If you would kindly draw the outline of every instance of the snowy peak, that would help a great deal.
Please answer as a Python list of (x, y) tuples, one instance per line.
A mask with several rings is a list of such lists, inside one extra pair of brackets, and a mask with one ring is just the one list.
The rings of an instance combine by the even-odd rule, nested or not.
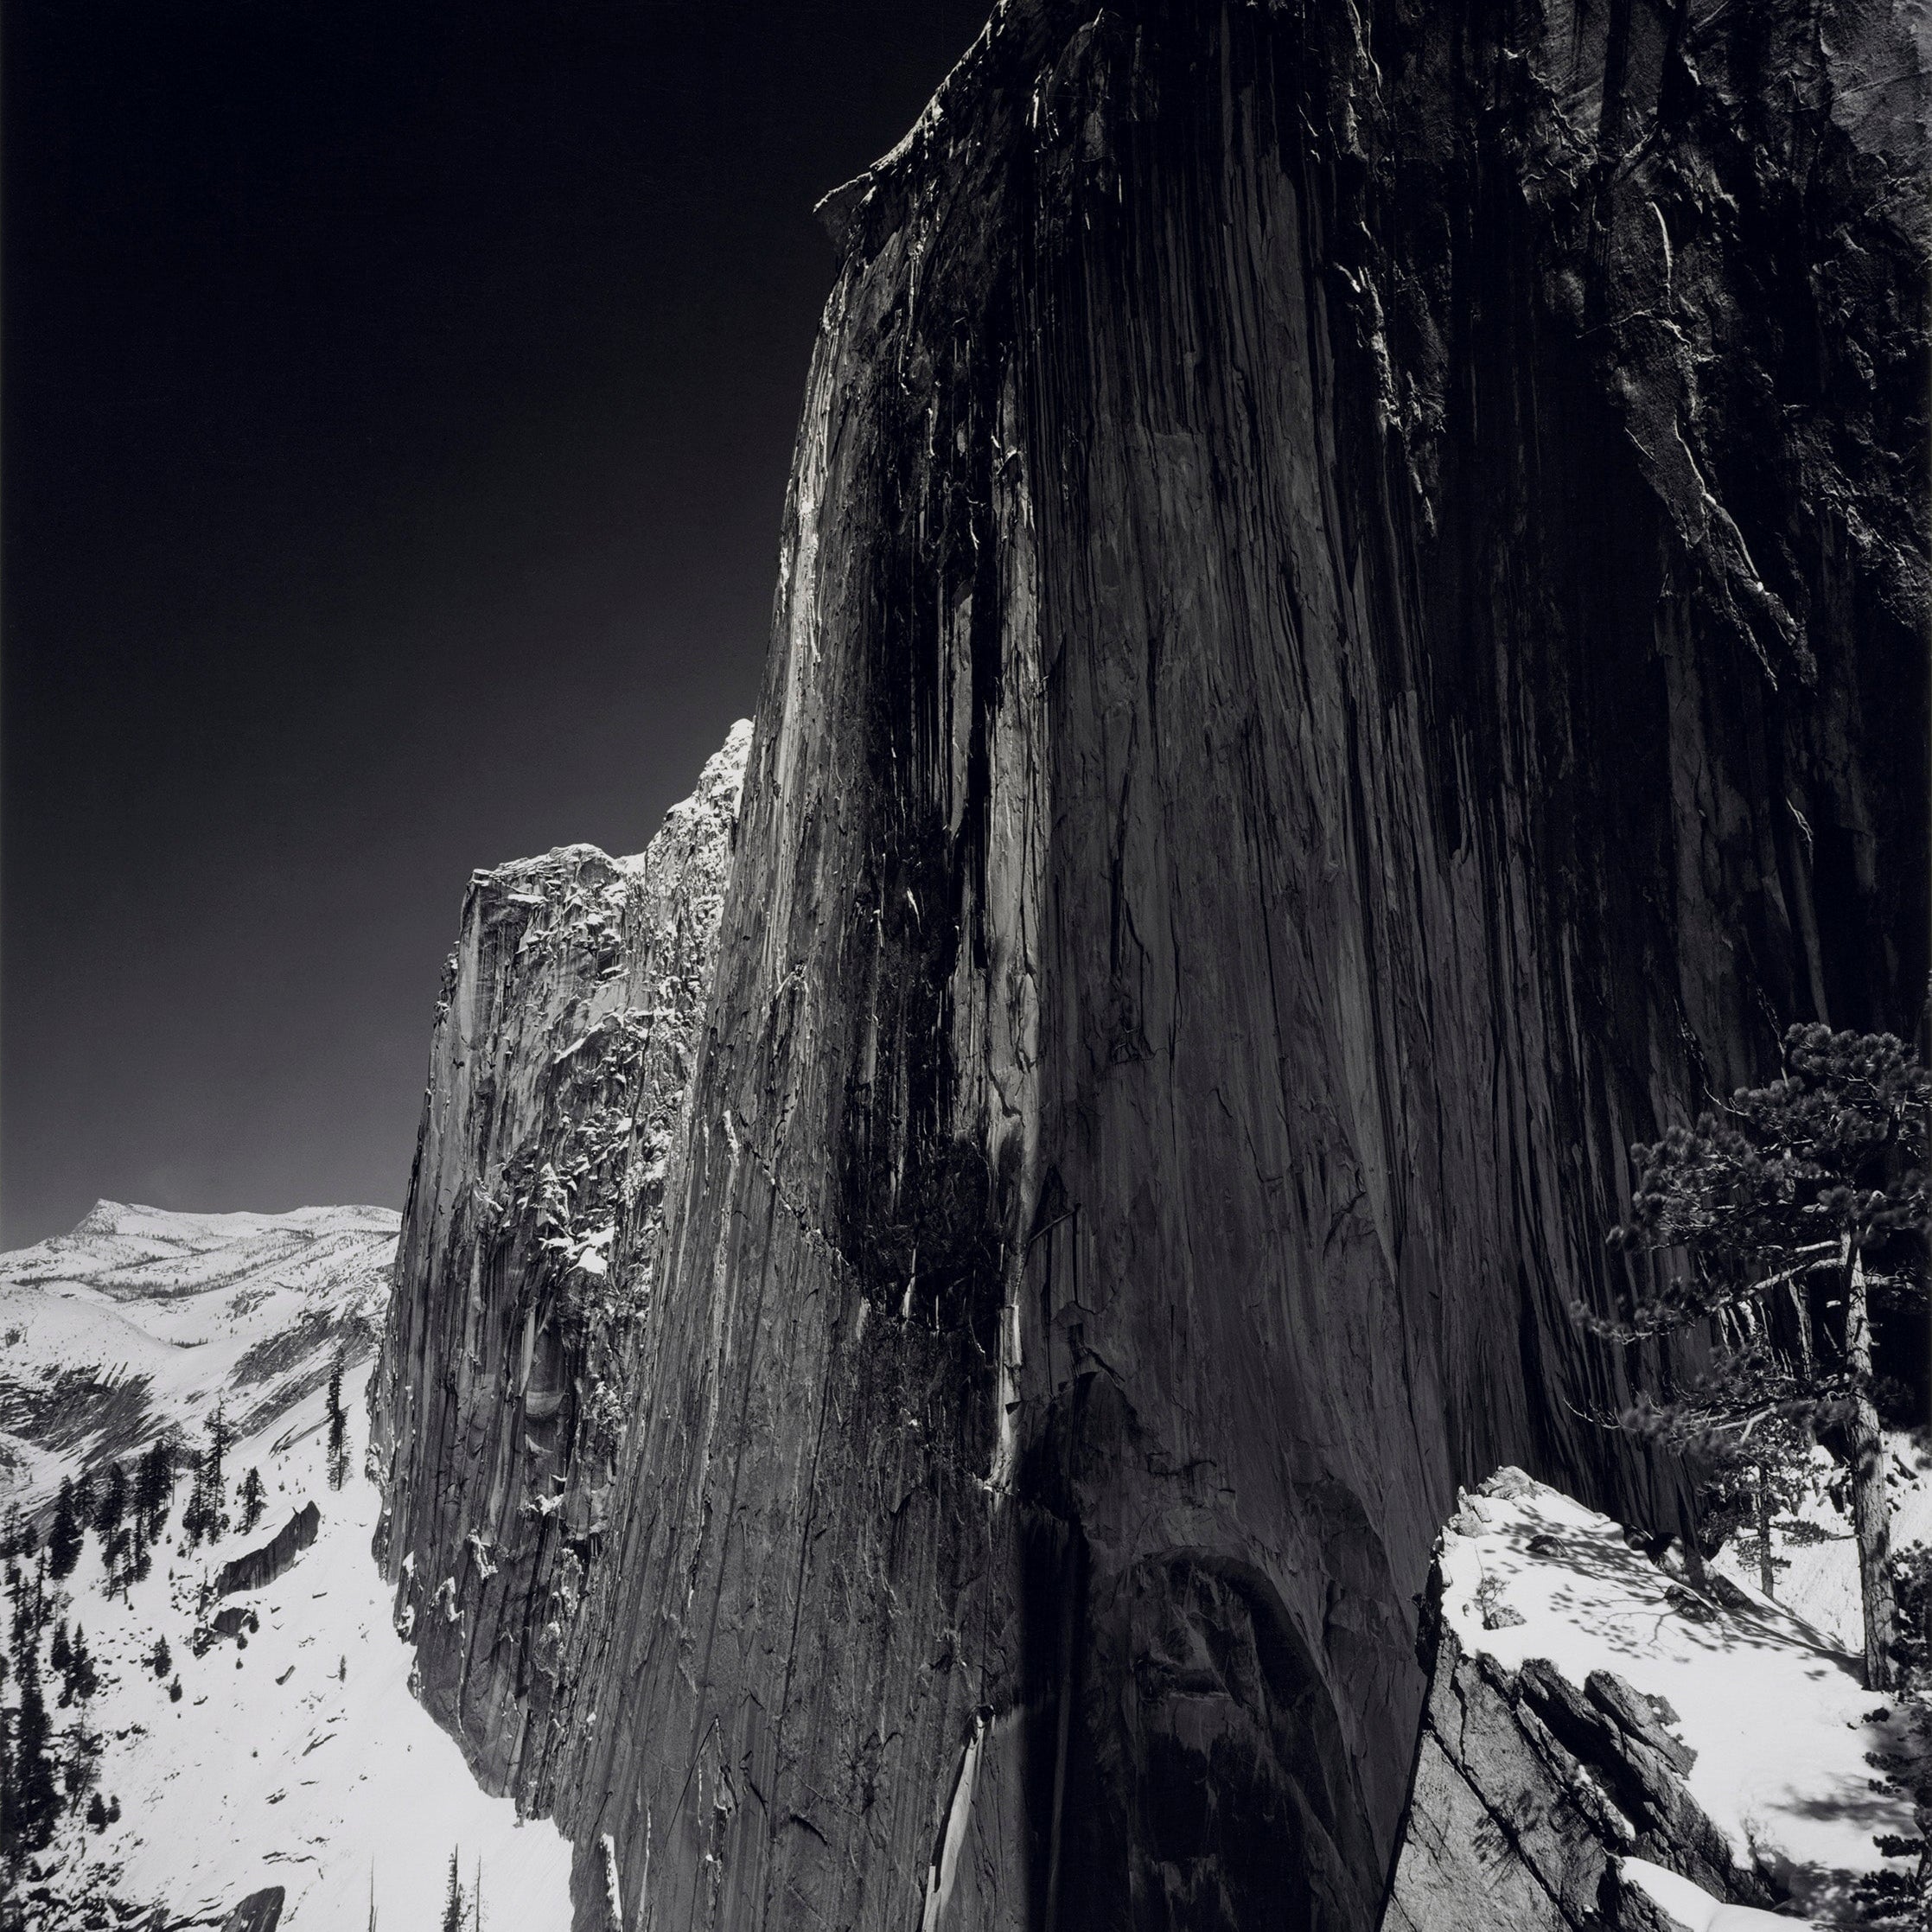
[(275, 1215), (244, 1212), (193, 1214), (101, 1200), (67, 1235), (0, 1255), (0, 1284), (85, 1285), (115, 1299), (158, 1298), (197, 1293), (239, 1277), (275, 1268), (316, 1279), (340, 1257), (364, 1254), (396, 1237), (400, 1218), (392, 1209), (366, 1206), (305, 1208)]
[(336, 1360), (353, 1365), (373, 1351), (387, 1298), (399, 1219), (392, 1210), (368, 1206), (306, 1208), (285, 1214), (192, 1214), (100, 1201), (69, 1234), (0, 1256), (0, 1502), (34, 1511), (49, 1502), (62, 1476), (127, 1457), (159, 1435), (190, 1436), (219, 1401), (243, 1429), (263, 1428), (323, 1383)]

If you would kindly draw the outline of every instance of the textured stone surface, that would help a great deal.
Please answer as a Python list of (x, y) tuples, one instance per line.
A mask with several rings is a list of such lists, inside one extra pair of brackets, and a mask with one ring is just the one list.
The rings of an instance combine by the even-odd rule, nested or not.
[[(1763, 1073), (1787, 1017), (1910, 1028), (1924, 985), (1922, 103), (1915, 14), (1890, 7), (1239, 5), (1005, 5), (902, 148), (826, 204), (843, 261), (813, 365), (788, 499), (775, 628), (681, 1169), (672, 1182), (624, 1438), (552, 1750), (519, 1787), (576, 1837), (580, 1924), (636, 1928), (1369, 1927), (1397, 1840), (1425, 1686), (1412, 1649), (1434, 1531), (1462, 1482), (1514, 1461), (1633, 1521), (1676, 1527), (1676, 1501), (1580, 1413), (1619, 1393), (1565, 1311), (1601, 1282), (1627, 1147), (1673, 1100)], [(399, 1356), (413, 1387), (465, 1376), (475, 1293), (453, 1283), (439, 1324)], [(448, 1459), (462, 1429), (418, 1403), (405, 1426)], [(462, 1427), (499, 1428), (479, 1393)]]
[(1683, 1750), (1620, 1679), (1597, 1672), (1582, 1693), (1540, 1661), (1514, 1674), (1463, 1653), (1452, 1628), (1431, 1616), (1422, 1636), (1430, 1680), (1408, 1809), (1381, 1923), (1383, 1932), (1623, 1932), (1671, 1922), (1618, 1874), (1617, 1858), (1631, 1854), (1682, 1873), (1718, 1900), (1769, 1907), (1775, 1898), (1759, 1874), (1737, 1869), (1720, 1835), (1682, 1783)]
[(220, 1932), (275, 1932), (279, 1922), (285, 1897), (285, 1888), (273, 1885), (255, 1892), (238, 1903), (222, 1922)]
[[(1462, 1502), (1438, 1546), (1423, 1606), (1417, 1655), (1429, 1678), (1407, 1802), (1380, 1932), (1673, 1932), (1673, 1922), (1619, 1868), (1627, 1855), (1678, 1873), (1716, 1900), (1760, 1909), (1786, 1902), (1770, 1872), (1783, 1859), (1774, 1821), (1755, 1820), (1755, 1864), (1741, 1867), (1724, 1833), (1701, 1807), (1688, 1782), (1699, 1753), (1674, 1727), (1685, 1722), (1666, 1699), (1642, 1692), (1615, 1670), (1578, 1666), (1573, 1642), (1626, 1659), (1655, 1652), (1672, 1597), (1661, 1591), (1667, 1572), (1649, 1571), (1648, 1616), (1631, 1614), (1642, 1594), (1605, 1600), (1582, 1542), (1550, 1530), (1560, 1520), (1538, 1509), (1538, 1488), (1520, 1470), (1505, 1467)], [(1699, 1675), (1726, 1674), (1738, 1695), (1763, 1694), (1751, 1679), (1753, 1642), (1780, 1640), (1749, 1623), (1722, 1644), (1696, 1654)], [(1503, 1555), (1513, 1533), (1486, 1498), (1527, 1502), (1530, 1522), (1547, 1526), (1527, 1539), (1527, 1555), (1550, 1572), (1544, 1593), (1526, 1592)], [(1570, 1650), (1570, 1675), (1546, 1655), (1528, 1655), (1514, 1667), (1489, 1653), (1469, 1621), (1479, 1608), (1482, 1631), (1530, 1629)], [(1451, 1595), (1445, 1545), (1457, 1548), (1463, 1597)], [(1482, 1581), (1471, 1592), (1470, 1547), (1489, 1538), (1473, 1568)], [(1697, 1618), (1699, 1629), (1723, 1613), (1706, 1604)]]
[(224, 1564), (216, 1577), (214, 1589), (217, 1596), (263, 1588), (286, 1572), (302, 1552), (313, 1545), (320, 1530), (320, 1508), (311, 1500), (293, 1514), (279, 1532), (267, 1542)]
[(582, 845), (474, 877), (445, 982), (384, 1347), (373, 1387), (373, 1458), (386, 1486), (377, 1553), (399, 1584), (398, 1622), (417, 1639), (424, 1701), (459, 1739), (486, 1787), (502, 1791), (541, 1756), (554, 1688), (567, 1663), (573, 1617), (609, 1519), (610, 1474), (625, 1428), (652, 1396), (635, 1384), (634, 1347), (654, 1292), (652, 1262), (664, 1193), (678, 1167), (688, 1065), (706, 991), (749, 727), (741, 724), (641, 856), (617, 860)]

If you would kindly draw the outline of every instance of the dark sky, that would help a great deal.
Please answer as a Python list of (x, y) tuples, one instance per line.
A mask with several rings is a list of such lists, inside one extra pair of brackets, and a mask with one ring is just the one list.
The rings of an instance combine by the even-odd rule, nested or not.
[(439, 975), (470, 869), (578, 838), (634, 851), (756, 694), (766, 641), (785, 475), (831, 253), (810, 205), (893, 143), (982, 22), (988, 1), (807, 4), (253, 0), (9, 0), (3, 30), (3, 411), (0, 427), (0, 1246), (64, 1231), (99, 1196), (200, 1209), (403, 1200)]

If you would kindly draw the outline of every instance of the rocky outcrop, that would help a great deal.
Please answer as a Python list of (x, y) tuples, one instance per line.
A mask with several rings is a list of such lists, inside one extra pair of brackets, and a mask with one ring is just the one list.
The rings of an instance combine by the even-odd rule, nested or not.
[(302, 1552), (313, 1545), (319, 1532), (320, 1514), (318, 1506), (311, 1500), (291, 1515), (286, 1525), (268, 1542), (223, 1565), (215, 1579), (215, 1595), (221, 1596), (263, 1588), (285, 1572)]
[[(1431, 1571), (1418, 1650), (1430, 1680), (1403, 1831), (1381, 1922), (1382, 1932), (1597, 1932), (1656, 1923), (1648, 1898), (1623, 1881), (1620, 1860), (1633, 1855), (1679, 1873), (1722, 1901), (1769, 1906), (1777, 1897), (1757, 1871), (1738, 1870), (1723, 1836), (1684, 1783), (1698, 1754), (1668, 1727), (1680, 1721), (1668, 1703), (1644, 1695), (1613, 1670), (1591, 1669), (1577, 1686), (1546, 1657), (1532, 1657), (1513, 1671), (1489, 1655), (1466, 1651), (1444, 1608), (1440, 1566)], [(1533, 1486), (1507, 1470), (1482, 1493), (1510, 1495)], [(1503, 1605), (1488, 1612), (1502, 1627), (1524, 1622), (1521, 1613)]]
[[(1677, 1498), (1588, 1413), (1622, 1393), (1567, 1311), (1601, 1292), (1627, 1147), (1684, 1099), (1764, 1072), (1788, 1017), (1909, 1028), (1924, 986), (1922, 99), (1919, 54), (1889, 3), (1489, 8), (1011, 0), (896, 152), (826, 204), (842, 260), (813, 360), (787, 504), (775, 629), (690, 1112), (635, 1342), (635, 1395), (564, 1693), (531, 1692), (558, 1748), (518, 1759), (524, 1801), (552, 1808), (577, 1840), (580, 1924), (753, 1928), (1370, 1927), (1398, 1839), (1424, 1687), (1412, 1650), (1432, 1538), (1460, 1483), (1515, 1461), (1655, 1529), (1678, 1526)], [(450, 1689), (450, 1660), (526, 1653), (466, 1596), (443, 1531), (522, 1398), (501, 1363), (502, 1297), (457, 1270), (397, 1349), (399, 1439), (424, 1444), (393, 1548), (442, 1539), (425, 1683), (469, 1736), (509, 1736), (510, 1706)], [(418, 1184), (457, 1202), (462, 1159), (427, 1143)]]
[(1383, 1932), (1598, 1932), (1658, 1924), (1646, 1897), (1623, 1881), (1619, 1859), (1637, 1855), (1683, 1873), (1718, 1899), (1769, 1905), (1773, 1895), (1756, 1874), (1738, 1872), (1715, 1830), (1681, 1784), (1685, 1750), (1661, 1728), (1653, 1710), (1614, 1674), (1594, 1674), (1582, 1693), (1540, 1659), (1515, 1674), (1463, 1655), (1453, 1631), (1437, 1626), (1431, 1679), (1409, 1812), (1383, 1919)]
[(1617, 1932), (1674, 1923), (1678, 1904), (1699, 1928), (1726, 1903), (1740, 1923), (1791, 1924), (1871, 1922), (1857, 1902), (1903, 1896), (1914, 1878), (1912, 1799), (1900, 1780), (1872, 1776), (1911, 1746), (1895, 1712), (1863, 1692), (1858, 1664), (1788, 1608), (1712, 1572), (1701, 1588), (1648, 1555), (1614, 1522), (1508, 1467), (1461, 1500), (1437, 1545), (1418, 1647), (1430, 1684), (1381, 1932)]
[(285, 1898), (285, 1887), (271, 1886), (252, 1893), (238, 1903), (221, 1922), (220, 1932), (275, 1932), (279, 1922)]
[(615, 859), (582, 845), (474, 876), (445, 979), (385, 1343), (373, 1387), (372, 1458), (386, 1486), (377, 1553), (399, 1584), (398, 1623), (416, 1639), (424, 1701), (459, 1739), (487, 1787), (506, 1789), (545, 1727), (573, 1617), (609, 1517), (612, 1470), (625, 1431), (653, 1396), (637, 1387), (632, 1353), (639, 1317), (650, 1306), (661, 1203), (681, 1165), (681, 1113), (711, 963), (749, 728), (741, 724), (641, 857)]

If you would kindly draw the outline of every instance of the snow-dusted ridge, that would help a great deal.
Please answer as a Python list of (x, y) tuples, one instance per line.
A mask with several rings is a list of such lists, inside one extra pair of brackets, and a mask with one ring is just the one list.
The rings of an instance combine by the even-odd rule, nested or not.
[[(99, 1536), (88, 1534), (73, 1574), (57, 1584), (38, 1652), (59, 1766), (73, 1762), (82, 1731), (99, 1740), (98, 1792), (118, 1809), (103, 1830), (89, 1826), (84, 1793), (18, 1878), (29, 1932), (108, 1923), (217, 1926), (244, 1897), (282, 1887), (281, 1928), (303, 1932), (366, 1931), (438, 1923), (449, 1857), (458, 1852), (466, 1889), (481, 1875), (482, 1924), (501, 1932), (568, 1932), (570, 1846), (547, 1821), (519, 1822), (512, 1801), (483, 1794), (460, 1752), (411, 1693), (415, 1648), (397, 1636), (371, 1546), (381, 1496), (362, 1473), (367, 1440), (358, 1374), (348, 1380), (349, 1474), (340, 1490), (329, 1488), (326, 1379), (338, 1351), (367, 1357), (386, 1301), (399, 1217), (386, 1208), (317, 1208), (282, 1215), (188, 1215), (102, 1203), (68, 1236), (0, 1258), (0, 1397), (14, 1406), (76, 1374), (97, 1392), (77, 1428), (13, 1438), (14, 1466), (0, 1475), (0, 1502), (43, 1503), (61, 1478), (166, 1431), (199, 1447), (218, 1399), (242, 1428), (225, 1462), (230, 1510), (244, 1473), (258, 1468), (267, 1495), (260, 1523), (188, 1551), (182, 1530), (190, 1479), (182, 1476), (147, 1578), (109, 1594)], [(226, 1562), (268, 1541), (307, 1502), (321, 1512), (316, 1540), (265, 1587), (214, 1600), (206, 1592)], [(99, 1681), (92, 1696), (60, 1707), (50, 1634), (60, 1622), (83, 1627)], [(217, 1609), (240, 1613), (248, 1628), (198, 1647)], [(20, 1685), (10, 1670), (0, 1701), (17, 1709)], [(157, 1637), (169, 1651), (167, 1675), (150, 1667)]]
[(67, 1234), (0, 1256), (0, 1505), (36, 1511), (50, 1502), (61, 1475), (128, 1456), (159, 1434), (189, 1438), (216, 1400), (226, 1402), (239, 1427), (264, 1425), (321, 1384), (338, 1354), (354, 1365), (373, 1353), (388, 1295), (399, 1215), (383, 1207), (310, 1208), (280, 1215), (182, 1213), (102, 1201)]

